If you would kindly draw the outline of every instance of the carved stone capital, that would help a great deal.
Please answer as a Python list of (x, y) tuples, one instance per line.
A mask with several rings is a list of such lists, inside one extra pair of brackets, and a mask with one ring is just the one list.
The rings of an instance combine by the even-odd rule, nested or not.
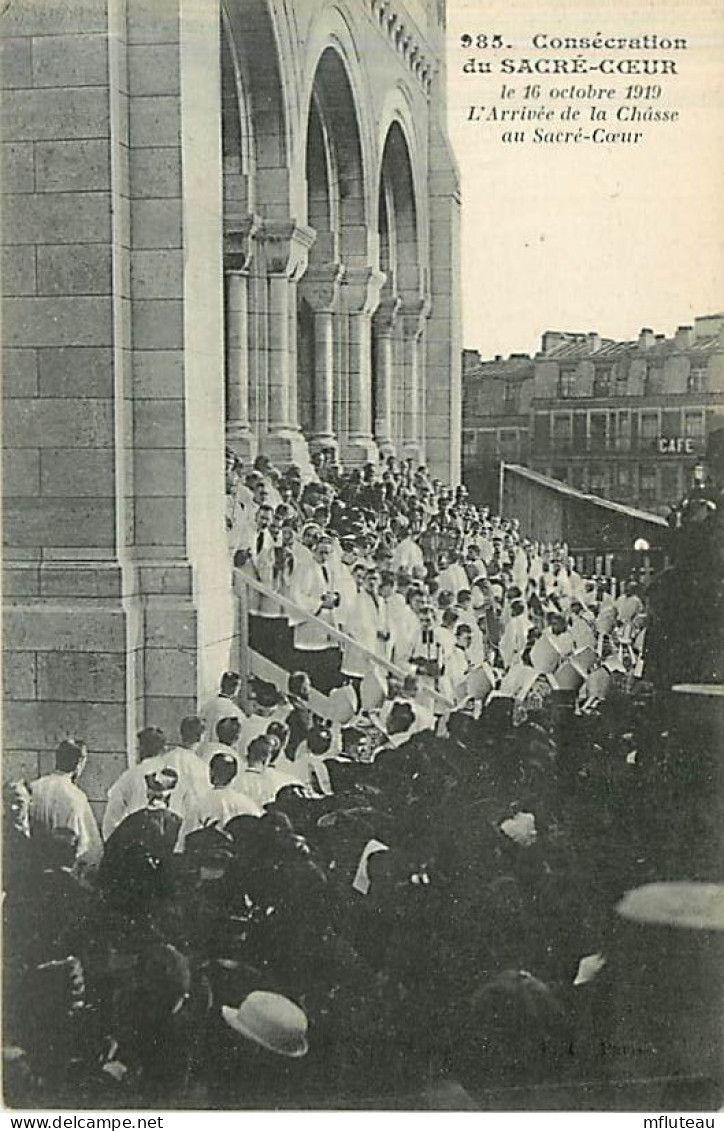
[(299, 284), (299, 292), (316, 313), (331, 312), (335, 309), (339, 298), (340, 285), (345, 273), (344, 265), (340, 263), (326, 263), (322, 264), (310, 264)]
[(417, 339), (421, 334), (431, 310), (431, 301), (430, 296), (420, 296), (414, 299), (406, 301), (402, 304), (400, 312), (403, 322), (405, 337), (411, 339)]
[(401, 306), (401, 301), (399, 297), (394, 295), (390, 295), (381, 299), (374, 314), (373, 319), (374, 326), (378, 336), (390, 336), (394, 331), (397, 319), (397, 316)]
[(304, 225), (298, 225), (294, 219), (281, 221), (271, 220), (263, 221), (257, 238), (263, 243), (266, 265), (269, 274), (287, 277), (291, 281), (298, 281), (306, 271), (309, 251), (313, 244), (316, 236), (314, 229)]
[(261, 218), (255, 214), (249, 214), (245, 219), (236, 222), (224, 233), (223, 248), (224, 269), (237, 272), (248, 270), (253, 258), (256, 245), (256, 237), (261, 224)]
[(345, 273), (342, 288), (346, 308), (349, 313), (360, 315), (371, 315), (375, 310), (379, 302), (380, 293), (386, 279), (385, 273), (373, 267), (364, 267), (360, 268), (348, 268)]

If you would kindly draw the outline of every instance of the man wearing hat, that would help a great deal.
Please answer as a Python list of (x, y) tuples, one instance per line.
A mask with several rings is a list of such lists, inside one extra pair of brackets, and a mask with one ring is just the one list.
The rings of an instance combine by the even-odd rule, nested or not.
[[(208, 1093), (206, 1106), (242, 1109), (285, 1107), (302, 1104), (308, 1074), (307, 1054), (309, 1049), (308, 1022), (305, 1012), (288, 997), (268, 989), (253, 989), (245, 994), (240, 1004), (228, 1004), (221, 987), (214, 994), (214, 1002), (209, 1021), (197, 1046), (199, 1063), (194, 1074), (205, 1083)], [(257, 974), (251, 985), (259, 985), (262, 978)]]
[(649, 883), (627, 892), (616, 906), (616, 919), (604, 948), (605, 962), (596, 977), (581, 990), (588, 999), (582, 1037), (590, 1041), (589, 1053), (611, 1079), (639, 1078), (647, 1084), (643, 1109), (702, 1111), (720, 1109), (724, 1098), (724, 884), (700, 881), (666, 881)]

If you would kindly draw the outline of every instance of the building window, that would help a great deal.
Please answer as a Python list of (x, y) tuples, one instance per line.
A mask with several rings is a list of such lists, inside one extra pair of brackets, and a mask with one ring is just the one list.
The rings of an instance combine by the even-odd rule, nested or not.
[(703, 410), (693, 410), (684, 412), (684, 435), (686, 438), (699, 439), (703, 439), (705, 434), (704, 414)]
[(584, 412), (575, 412), (573, 416), (573, 437), (572, 442), (573, 450), (579, 453), (584, 453), (587, 449), (587, 414)]
[(573, 464), (570, 470), (570, 485), (579, 490), (584, 490), (585, 476), (585, 469), (583, 464)]
[(617, 396), (626, 395), (628, 391), (628, 365), (622, 365), (616, 368), (615, 377), (615, 393)]
[(631, 421), (629, 412), (626, 410), (617, 412), (617, 421), (615, 447), (619, 451), (627, 451), (630, 449), (631, 435)]
[(534, 429), (533, 444), (535, 452), (540, 452), (547, 451), (550, 445), (550, 421), (548, 415), (544, 413), (536, 413), (534, 420)]
[(494, 462), (497, 457), (495, 429), (480, 429), (477, 433), (477, 441), (475, 454), (477, 458), (483, 462)]
[(612, 387), (612, 366), (596, 367), (594, 375), (593, 392), (593, 397), (606, 397), (611, 395)]
[(607, 443), (607, 414), (602, 412), (596, 412), (590, 414), (590, 450), (597, 451), (605, 450)]
[(691, 365), (687, 382), (687, 391), (699, 393), (707, 391), (707, 367), (706, 363), (696, 363), (692, 362)]
[(575, 396), (576, 370), (572, 368), (570, 369), (560, 369), (558, 388), (558, 395), (562, 398), (569, 398)]
[(640, 468), (639, 477), (639, 496), (642, 501), (647, 502), (652, 502), (656, 500), (657, 496), (657, 470), (655, 466), (649, 466), (645, 465)]
[(630, 469), (628, 465), (618, 465), (615, 472), (616, 492), (619, 497), (625, 498), (629, 496), (631, 491), (631, 482)]
[(498, 448), (500, 456), (504, 461), (511, 462), (516, 462), (519, 458), (519, 442), (517, 429), (500, 429), (498, 433)]
[(507, 413), (518, 413), (519, 390), (519, 386), (517, 382), (506, 380), (504, 383), (503, 397), (504, 411)]
[(644, 395), (647, 396), (661, 392), (663, 385), (663, 364), (651, 362), (647, 364), (644, 386)]
[(678, 464), (672, 463), (661, 467), (660, 471), (661, 479), (661, 496), (663, 501), (672, 504), (678, 502), (681, 496), (680, 483), (680, 470)]
[(655, 442), (659, 433), (659, 415), (657, 411), (645, 411), (640, 414), (639, 429), (640, 439), (642, 447), (651, 447)]
[(674, 409), (662, 409), (661, 420), (661, 424), (659, 433), (661, 437), (669, 439), (678, 437), (682, 435), (682, 417), (680, 408)]
[(476, 447), (476, 434), (474, 430), (463, 430), (462, 437), (463, 455), (468, 457), (475, 455)]
[(553, 414), (552, 439), (552, 445), (555, 451), (564, 451), (571, 449), (572, 439), (572, 424), (570, 415)]
[(598, 495), (605, 495), (607, 490), (608, 481), (607, 470), (603, 465), (592, 465), (590, 471), (590, 476), (589, 489), (590, 493)]

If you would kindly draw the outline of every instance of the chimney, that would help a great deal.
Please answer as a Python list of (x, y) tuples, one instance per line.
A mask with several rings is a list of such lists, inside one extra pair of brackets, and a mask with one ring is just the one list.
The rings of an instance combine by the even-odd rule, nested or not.
[(724, 314), (720, 313), (714, 315), (700, 316), (696, 317), (694, 325), (695, 329), (695, 338), (698, 339), (710, 336), (715, 336), (720, 335), (724, 326)]
[(462, 370), (464, 375), (470, 372), (480, 366), (482, 362), (481, 356), (479, 350), (473, 349), (463, 349), (462, 366)]
[(592, 352), (597, 352), (601, 346), (601, 341), (600, 334), (596, 332), (589, 332), (586, 336), (587, 345), (589, 350)]
[(548, 354), (556, 347), (562, 343), (564, 339), (564, 334), (560, 332), (551, 331), (547, 331), (542, 335), (541, 350), (544, 354)]
[(648, 328), (642, 328), (639, 335), (638, 341), (639, 349), (646, 350), (652, 347), (654, 343), (654, 334), (652, 329)]
[(683, 325), (678, 327), (675, 335), (674, 342), (677, 349), (683, 350), (691, 348), (694, 342), (694, 333), (692, 325)]

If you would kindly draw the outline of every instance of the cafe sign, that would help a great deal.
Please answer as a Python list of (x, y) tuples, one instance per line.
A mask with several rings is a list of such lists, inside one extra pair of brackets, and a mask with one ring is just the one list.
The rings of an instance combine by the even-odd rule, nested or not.
[(690, 437), (668, 437), (660, 436), (657, 441), (658, 451), (662, 454), (668, 454), (691, 455), (697, 454), (697, 448), (695, 440)]

